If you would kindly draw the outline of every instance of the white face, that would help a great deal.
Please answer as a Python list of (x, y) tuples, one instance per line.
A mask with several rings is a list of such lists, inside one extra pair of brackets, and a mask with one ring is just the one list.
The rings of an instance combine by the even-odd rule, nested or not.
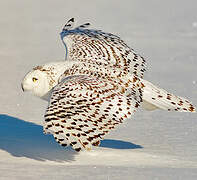
[(33, 94), (37, 96), (42, 97), (46, 95), (50, 90), (49, 84), (49, 80), (48, 80), (46, 72), (45, 72), (38, 70), (34, 70), (30, 72), (24, 77), (24, 78), (21, 85), (23, 90), (25, 91), (29, 91)]

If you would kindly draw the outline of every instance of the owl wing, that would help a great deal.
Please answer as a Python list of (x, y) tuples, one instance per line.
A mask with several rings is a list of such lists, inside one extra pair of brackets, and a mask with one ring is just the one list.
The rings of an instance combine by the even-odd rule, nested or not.
[[(68, 28), (63, 28), (62, 32), (60, 33), (62, 41), (65, 46), (66, 52), (66, 57), (73, 60), (90, 59), (100, 60), (106, 63), (111, 64), (128, 71), (133, 74), (141, 78), (142, 78), (144, 73), (146, 69), (145, 64), (145, 60), (131, 48), (119, 37), (110, 33), (106, 33), (100, 30), (90, 29), (86, 28), (91, 24), (87, 23), (72, 29)], [(73, 20), (74, 23), (74, 19)]]
[(117, 89), (117, 85), (112, 82), (105, 80), (101, 80), (82, 75), (75, 76), (70, 76), (66, 78), (53, 89), (48, 107), (46, 111), (45, 117), (44, 132), (53, 134), (53, 135), (57, 142), (64, 146), (71, 145), (77, 152), (84, 149), (89, 150), (92, 148), (92, 145), (97, 146), (99, 145), (100, 141), (104, 136), (107, 133), (117, 125), (121, 123), (126, 119), (131, 117), (136, 108), (133, 99), (122, 95), (122, 94), (115, 91)]

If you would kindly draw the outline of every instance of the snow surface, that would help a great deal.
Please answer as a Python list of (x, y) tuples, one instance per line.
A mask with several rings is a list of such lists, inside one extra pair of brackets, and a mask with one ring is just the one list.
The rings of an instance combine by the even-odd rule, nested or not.
[(69, 18), (74, 17), (79, 23), (91, 22), (92, 26), (110, 32), (120, 35), (129, 45), (146, 58), (148, 65), (148, 70), (146, 74), (146, 79), (173, 93), (190, 99), (197, 106), (197, 23), (197, 0), (184, 1), (176, 0), (167, 0), (163, 1), (153, 0), (133, 0), (117, 1), (109, 0), (89, 1), (47, 0), (43, 1), (37, 0), (0, 0), (0, 80), (1, 84), (0, 95), (0, 179), (5, 180), (25, 179), (76, 180), (121, 180), (138, 180), (197, 179), (197, 113), (180, 113), (160, 111), (150, 112), (139, 110), (132, 120), (126, 122), (116, 130), (109, 134), (99, 147), (89, 152), (76, 153), (70, 148), (64, 148), (58, 145), (50, 135), (43, 135), (42, 130), (43, 116), (47, 103), (21, 91), (21, 79), (33, 66), (52, 61), (64, 59), (64, 48), (59, 36), (62, 27)]

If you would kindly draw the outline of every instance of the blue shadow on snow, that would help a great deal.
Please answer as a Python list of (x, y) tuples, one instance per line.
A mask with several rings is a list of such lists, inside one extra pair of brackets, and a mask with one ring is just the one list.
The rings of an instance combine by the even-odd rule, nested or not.
[[(52, 135), (47, 135), (43, 134), (43, 127), (39, 125), (6, 115), (0, 113), (0, 149), (4, 150), (16, 157), (25, 157), (33, 159), (42, 161), (46, 160), (57, 161), (61, 162), (62, 161), (73, 161), (74, 157), (77, 153), (69, 147), (65, 148), (59, 145), (54, 139)], [(138, 145), (128, 142), (117, 140), (113, 140), (107, 139), (102, 141), (101, 142), (101, 147), (117, 149), (131, 149), (142, 148), (142, 146)]]

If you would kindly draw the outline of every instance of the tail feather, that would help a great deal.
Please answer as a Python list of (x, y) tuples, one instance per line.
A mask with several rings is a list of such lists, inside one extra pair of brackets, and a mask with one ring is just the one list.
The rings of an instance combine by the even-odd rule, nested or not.
[(144, 84), (143, 95), (143, 106), (146, 110), (150, 110), (161, 109), (170, 111), (189, 112), (195, 112), (195, 108), (187, 99), (180, 97), (174, 95), (160, 88), (145, 80), (142, 80), (143, 86)]

